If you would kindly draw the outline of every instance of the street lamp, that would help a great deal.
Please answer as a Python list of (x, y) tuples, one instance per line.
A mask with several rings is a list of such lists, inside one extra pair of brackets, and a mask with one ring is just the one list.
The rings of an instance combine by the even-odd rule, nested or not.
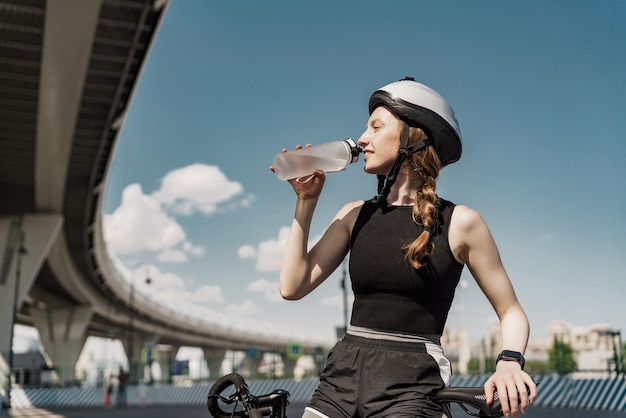
[(348, 307), (347, 284), (347, 274), (346, 267), (347, 259), (344, 259), (343, 264), (342, 272), (342, 276), (340, 282), (340, 287), (343, 293), (343, 312), (344, 320), (343, 327), (336, 327), (336, 336), (339, 340), (347, 331), (348, 325)]
[(348, 324), (348, 312), (347, 277), (347, 259), (345, 259), (343, 263), (342, 278), (342, 282), (341, 280), (342, 285), (343, 295), (343, 303), (344, 325), (344, 331), (347, 332)]
[[(620, 330), (607, 329), (600, 332), (599, 335), (604, 336), (610, 336), (613, 348), (615, 361), (615, 367), (616, 375), (618, 376), (626, 371), (624, 368), (624, 356), (622, 339)], [(618, 337), (618, 343), (615, 342), (615, 337)], [(609, 363), (609, 374), (610, 372), (610, 361)]]
[(132, 273), (129, 281), (130, 287), (128, 310), (127, 344), (128, 348), (128, 360), (129, 372), (131, 383), (135, 382), (136, 371), (134, 366), (133, 368), (134, 344), (134, 315), (133, 315), (135, 291), (135, 283), (138, 269), (141, 265), (145, 265), (145, 277), (144, 279), (146, 284), (150, 284), (151, 280), (148, 276), (148, 264), (141, 262), (131, 267)]
[(13, 348), (14, 331), (19, 305), (19, 293), (21, 269), (21, 260), (22, 256), (27, 254), (27, 250), (24, 246), (24, 232), (20, 229), (20, 241), (16, 256), (16, 267), (14, 292), (11, 324), (9, 342), (8, 367), (8, 374), (6, 395), (3, 399), (2, 404), (2, 409), (11, 409), (11, 403), (12, 379), (13, 369), (13, 359), (14, 355)]

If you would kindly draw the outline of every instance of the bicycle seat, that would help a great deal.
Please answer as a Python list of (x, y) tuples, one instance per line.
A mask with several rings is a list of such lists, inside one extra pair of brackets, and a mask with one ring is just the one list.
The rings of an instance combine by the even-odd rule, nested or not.
[[(441, 403), (455, 403), (462, 407), (466, 413), (473, 416), (486, 417), (502, 417), (503, 414), (497, 392), (494, 395), (494, 401), (490, 406), (486, 401), (486, 396), (482, 387), (448, 387), (438, 391), (435, 395), (435, 399)], [(467, 408), (468, 405), (476, 408), (479, 412), (475, 413)]]

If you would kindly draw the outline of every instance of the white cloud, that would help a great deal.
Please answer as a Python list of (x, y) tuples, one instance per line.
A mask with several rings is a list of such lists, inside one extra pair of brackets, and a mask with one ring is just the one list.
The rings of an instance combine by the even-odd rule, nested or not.
[[(167, 305), (171, 308), (175, 309), (195, 303), (204, 304), (208, 303), (217, 304), (222, 304), (224, 301), (221, 288), (218, 286), (200, 286), (193, 290), (189, 290), (181, 277), (172, 273), (163, 273), (155, 265), (142, 265), (134, 270), (120, 271), (128, 278), (125, 280), (133, 280), (135, 288), (138, 292)], [(150, 278), (148, 284), (146, 278)]]
[(143, 194), (140, 184), (131, 184), (124, 189), (122, 196), (122, 203), (112, 214), (103, 216), (103, 228), (105, 240), (116, 254), (126, 254), (144, 250), (161, 251), (172, 247), (185, 239), (185, 233), (180, 225), (162, 210), (159, 202), (153, 197)]
[(257, 314), (258, 310), (256, 306), (253, 301), (249, 300), (244, 300), (240, 305), (234, 304), (229, 304), (225, 309), (225, 313), (229, 315), (242, 316), (249, 316)]
[[(134, 282), (137, 289), (143, 289), (150, 292), (157, 291), (170, 291), (180, 289), (184, 289), (185, 285), (184, 280), (180, 277), (172, 273), (162, 273), (159, 268), (153, 265), (143, 265), (133, 270), (129, 270), (125, 274), (130, 276)], [(148, 285), (145, 279), (149, 279), (150, 283)]]
[(241, 246), (238, 250), (238, 256), (241, 258), (252, 258), (256, 256), (256, 252), (255, 248), (249, 245), (243, 245), (245, 246)]
[[(161, 188), (151, 195), (144, 194), (139, 184), (132, 184), (126, 187), (122, 194), (122, 203), (114, 212), (103, 216), (103, 230), (105, 241), (115, 254), (127, 254), (145, 251), (159, 252), (158, 260), (164, 262), (188, 262), (188, 255), (199, 256), (205, 253), (205, 249), (188, 241), (184, 230), (172, 215), (190, 215), (197, 212), (209, 215), (217, 211), (220, 204), (226, 204), (244, 190), (240, 183), (231, 181), (220, 171), (219, 167), (200, 164), (193, 164), (170, 172), (163, 178)], [(253, 195), (249, 194), (238, 201), (224, 208), (229, 210), (249, 206), (254, 199)]]
[[(270, 239), (259, 243), (257, 249), (249, 245), (245, 245), (239, 248), (239, 257), (244, 258), (250, 258), (257, 256), (256, 270), (263, 272), (270, 272), (280, 270), (282, 259), (290, 231), (290, 227), (281, 227), (279, 231), (277, 239)], [(308, 248), (311, 249), (321, 237), (321, 234), (308, 242)]]
[(249, 194), (243, 198), (240, 202), (240, 205), (243, 207), (250, 207), (252, 203), (256, 198), (253, 194)]
[[(159, 200), (152, 196), (144, 194), (139, 184), (133, 184), (126, 187), (122, 195), (122, 203), (112, 214), (103, 216), (103, 228), (105, 240), (115, 254), (128, 254), (147, 250), (160, 252), (158, 259), (163, 262), (187, 262), (188, 255), (199, 256), (204, 254), (205, 249), (186, 240), (185, 232), (175, 219), (168, 215), (165, 209)], [(191, 202), (192, 208), (195, 203)]]
[(182, 246), (184, 251), (195, 256), (199, 256), (204, 254), (205, 250), (203, 247), (194, 245), (187, 241), (185, 242), (184, 242)]
[(158, 260), (161, 262), (169, 262), (180, 263), (188, 261), (188, 254), (195, 256), (199, 256), (204, 254), (205, 249), (200, 246), (196, 246), (186, 240), (181, 246), (182, 249), (170, 248), (165, 250), (158, 255)]
[(271, 282), (263, 278), (249, 283), (248, 288), (249, 291), (259, 293), (263, 293), (265, 300), (275, 303), (283, 301), (280, 295), (278, 282)]
[(279, 271), (285, 246), (289, 235), (290, 229), (289, 227), (282, 227), (279, 231), (277, 240), (270, 240), (261, 242), (258, 246), (257, 270), (264, 272)]
[(192, 293), (192, 300), (203, 303), (210, 302), (223, 303), (223, 300), (221, 288), (218, 286), (201, 286)]
[[(215, 212), (220, 204), (228, 201), (243, 191), (241, 184), (228, 179), (217, 166), (206, 165), (197, 163), (170, 172), (163, 178), (160, 190), (156, 191), (152, 196), (157, 200), (163, 203), (176, 214), (189, 215), (198, 212), (209, 215)], [(248, 196), (246, 201), (252, 198)]]
[(186, 262), (188, 259), (186, 254), (182, 251), (178, 250), (166, 249), (158, 255), (158, 261), (163, 262), (172, 262), (177, 263)]

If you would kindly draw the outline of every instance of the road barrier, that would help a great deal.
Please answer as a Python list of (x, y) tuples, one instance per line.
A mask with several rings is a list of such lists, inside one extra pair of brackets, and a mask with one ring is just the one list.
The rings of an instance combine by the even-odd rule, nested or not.
[[(549, 376), (538, 376), (534, 379), (539, 383), (539, 395), (535, 403), (536, 406), (546, 407), (614, 411), (626, 411), (626, 377), (620, 377), (597, 379), (577, 379), (553, 375)], [(105, 407), (106, 388), (84, 387), (42, 388), (30, 388), (24, 389), (13, 387), (11, 401), (13, 408), (28, 407)], [(204, 405), (212, 383), (196, 384), (188, 386), (158, 385), (146, 387), (131, 386), (127, 388), (127, 405), (132, 406), (161, 405), (195, 406)], [(310, 378), (297, 381), (291, 379), (261, 380), (249, 380), (248, 385), (253, 393), (267, 393), (279, 388), (289, 391), (291, 403), (304, 403), (311, 397), (318, 383), (318, 378)], [(484, 376), (453, 376), (452, 386), (482, 386), (488, 378)], [(113, 391), (112, 408), (116, 403), (116, 395)]]

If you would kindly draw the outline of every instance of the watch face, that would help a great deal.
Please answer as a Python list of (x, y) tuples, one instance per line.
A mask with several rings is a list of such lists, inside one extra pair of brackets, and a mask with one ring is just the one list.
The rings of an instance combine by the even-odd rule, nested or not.
[(522, 358), (522, 354), (516, 351), (504, 350), (502, 353), (502, 357), (506, 357), (518, 360)]
[(522, 353), (516, 351), (508, 350), (503, 350), (498, 356), (496, 362), (496, 363), (501, 360), (510, 361), (514, 361), (519, 362), (523, 369), (525, 362), (525, 360)]

